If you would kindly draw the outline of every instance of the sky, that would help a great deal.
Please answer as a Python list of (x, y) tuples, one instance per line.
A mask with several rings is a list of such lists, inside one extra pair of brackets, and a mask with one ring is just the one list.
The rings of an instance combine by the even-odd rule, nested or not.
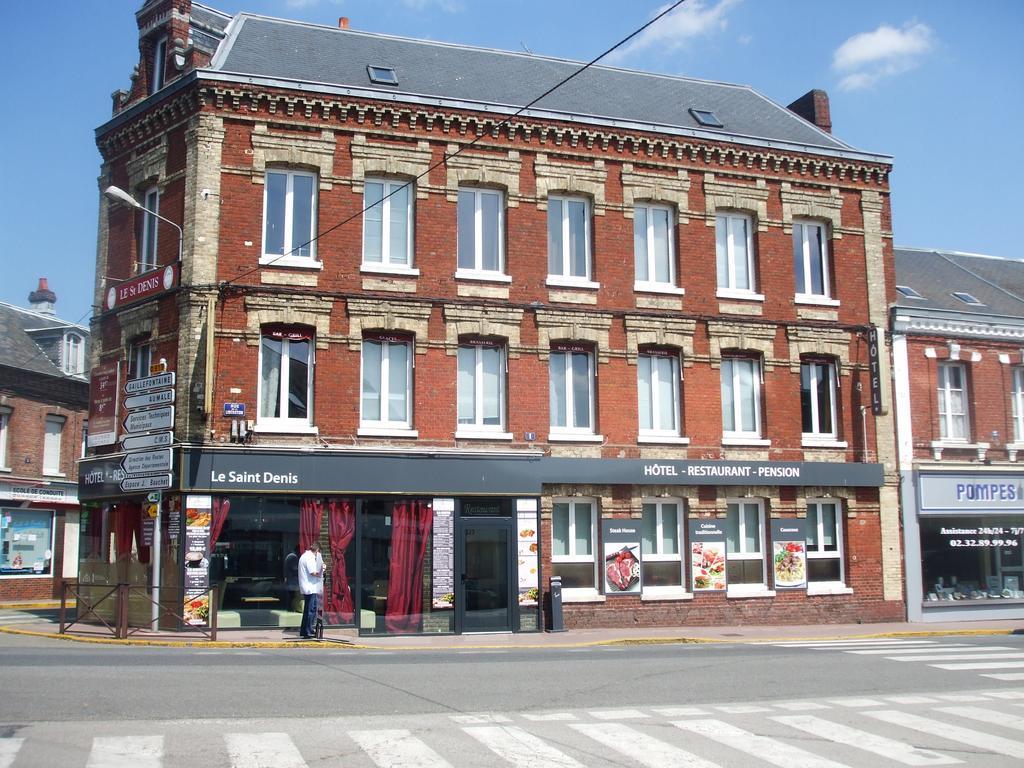
[[(783, 106), (815, 87), (829, 92), (834, 135), (857, 148), (893, 156), (892, 202), (895, 244), (1024, 258), (1024, 241), (1010, 225), (1024, 212), (1024, 188), (1013, 169), (1024, 119), (1024, 1), (1004, 0), (689, 0), (681, 7), (601, 61), (616, 66), (749, 85)], [(134, 14), (144, 0), (51, 0), (43, 5), (19, 0), (0, 0), (0, 21), (6, 32), (7, 67), (0, 79), (0, 103), (7, 105), (0, 126), (0, 144), (4, 149), (0, 209), (0, 301), (23, 307), (42, 276), (58, 296), (56, 311), (62, 319), (87, 323), (92, 311), (101, 160), (95, 144), (95, 129), (111, 117), (111, 92), (127, 88), (138, 57), (138, 32)], [(644, 0), (584, 0), (496, 2), (492, 0), (210, 0), (204, 4), (232, 14), (243, 11), (334, 26), (346, 15), (353, 29), (587, 61), (600, 55), (655, 16), (666, 4)]]

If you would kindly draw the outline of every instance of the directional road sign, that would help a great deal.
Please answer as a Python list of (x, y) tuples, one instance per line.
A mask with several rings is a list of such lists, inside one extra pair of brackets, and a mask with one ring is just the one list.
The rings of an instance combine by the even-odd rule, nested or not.
[(144, 392), (171, 387), (175, 386), (175, 372), (170, 372), (126, 381), (124, 387), (124, 392), (129, 395)]
[(137, 433), (169, 429), (173, 428), (174, 416), (174, 406), (170, 405), (147, 410), (130, 412), (123, 422), (125, 431), (129, 433)]
[(175, 402), (175, 390), (171, 389), (152, 391), (126, 397), (124, 400), (125, 407), (130, 410), (170, 404)]
[(131, 436), (122, 438), (121, 443), (122, 449), (127, 451), (148, 448), (170, 447), (173, 442), (173, 432), (169, 431), (163, 431), (147, 434)]
[(171, 448), (157, 448), (159, 449), (146, 450), (128, 453), (122, 458), (121, 467), (128, 476), (157, 473), (158, 472), (169, 472), (172, 468)]
[(122, 492), (129, 492), (168, 489), (171, 487), (171, 474), (162, 474), (137, 477), (128, 477), (121, 481), (120, 488)]

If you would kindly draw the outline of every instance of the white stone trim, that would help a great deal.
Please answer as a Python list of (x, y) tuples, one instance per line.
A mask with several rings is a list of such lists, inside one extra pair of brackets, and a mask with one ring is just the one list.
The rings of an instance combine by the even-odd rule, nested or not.
[(427, 350), (428, 326), (432, 307), (428, 304), (414, 303), (376, 299), (361, 299), (349, 298), (346, 303), (350, 326), (348, 343), (351, 351), (361, 351), (364, 331), (395, 331), (414, 335), (415, 354), (425, 354)]
[(539, 210), (547, 210), (548, 197), (553, 194), (578, 195), (589, 197), (592, 203), (594, 215), (604, 215), (606, 205), (605, 190), (607, 171), (604, 160), (596, 160), (589, 164), (580, 164), (551, 162), (546, 154), (540, 153), (535, 158), (534, 170), (536, 182), (537, 205)]
[(592, 343), (595, 347), (595, 357), (599, 362), (607, 363), (609, 359), (609, 333), (612, 321), (612, 315), (570, 310), (538, 309), (535, 314), (538, 333), (538, 355), (541, 360), (549, 361), (551, 342), (558, 341), (580, 341)]
[(522, 309), (507, 307), (496, 307), (472, 305), (445, 305), (443, 309), (446, 337), (446, 352), (449, 357), (457, 355), (460, 336), (498, 337), (506, 340), (508, 358), (519, 358), (521, 322), (524, 313)]
[(769, 191), (765, 180), (758, 178), (754, 185), (717, 180), (714, 173), (706, 173), (704, 177), (703, 187), (705, 196), (706, 214), (705, 225), (712, 227), (716, 226), (716, 217), (719, 208), (751, 214), (758, 232), (768, 231), (768, 205)]
[(518, 207), (520, 196), (520, 179), (521, 165), (520, 152), (513, 150), (502, 155), (497, 153), (470, 153), (460, 152), (461, 147), (450, 143), (447, 147), (445, 166), (447, 170), (447, 201), (457, 203), (459, 186), (497, 187), (505, 191), (506, 205), (510, 208)]
[(692, 366), (693, 348), (693, 338), (696, 325), (696, 320), (667, 317), (658, 317), (647, 315), (637, 315), (625, 314), (624, 319), (626, 338), (626, 350), (627, 362), (632, 365), (638, 364), (639, 347), (648, 345), (679, 348), (683, 353), (681, 365), (685, 367)]
[(262, 122), (254, 124), (251, 136), (253, 159), (253, 172), (252, 180), (254, 184), (264, 184), (267, 165), (294, 168), (315, 169), (318, 174), (318, 185), (320, 190), (330, 190), (332, 185), (335, 143), (334, 131), (322, 130), (319, 135), (311, 133), (307, 135), (283, 134), (271, 133), (267, 124)]
[(623, 217), (633, 220), (635, 207), (638, 202), (671, 203), (676, 209), (678, 224), (689, 224), (688, 201), (690, 185), (689, 175), (685, 169), (677, 169), (674, 175), (653, 172), (646, 169), (637, 169), (632, 163), (627, 163), (622, 166), (621, 176), (623, 203)]
[(827, 193), (814, 192), (806, 189), (795, 190), (791, 182), (782, 182), (780, 194), (782, 206), (783, 231), (788, 234), (792, 233), (794, 219), (804, 218), (828, 221), (831, 225), (828, 235), (835, 240), (841, 239), (841, 212), (843, 201), (839, 188), (831, 187)]

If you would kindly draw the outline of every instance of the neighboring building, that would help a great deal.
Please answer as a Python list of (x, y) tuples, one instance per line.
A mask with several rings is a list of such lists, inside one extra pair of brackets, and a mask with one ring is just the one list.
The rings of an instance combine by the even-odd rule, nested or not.
[[(827, 95), (815, 90), (786, 109), (746, 87), (594, 66), (528, 110), (516, 110), (580, 68), (576, 62), (351, 31), (242, 14), (232, 18), (188, 0), (152, 0), (138, 12), (140, 61), (130, 92), (117, 94), (113, 118), (97, 130), (101, 191), (114, 184), (183, 228), (183, 261), (177, 264), (178, 232), (142, 210), (101, 200), (94, 360), (107, 379), (145, 377), (154, 361), (166, 360), (168, 375), (128, 385), (154, 394), (155, 412), (135, 417), (133, 446), (168, 443), (173, 391), (173, 447), (123, 457), (113, 420), (82, 470), (82, 494), (103, 506), (84, 538), (82, 570), (94, 582), (159, 578), (162, 599), (204, 622), (207, 584), (219, 585), (219, 625), (297, 625), (288, 562), (294, 550), (319, 535), (329, 562), (328, 618), (366, 632), (522, 631), (544, 627), (549, 578), (559, 576), (567, 627), (898, 620), (905, 616), (888, 347), (873, 360), (872, 328), (885, 329), (894, 295), (887, 156), (855, 149), (830, 134)], [(147, 489), (163, 489), (161, 524), (148, 536), (139, 522)]]
[(900, 248), (895, 252), (898, 301), (893, 311), (893, 355), (904, 527), (908, 617), (919, 622), (1019, 617), (1024, 609), (1024, 475), (1019, 463), (1024, 460), (1024, 262), (962, 253)]
[(88, 393), (89, 332), (84, 327), (55, 317), (56, 296), (42, 277), (36, 290), (29, 294), (30, 310), (0, 302), (0, 602), (59, 598), (63, 580), (77, 576), (79, 508), (76, 463), (84, 454)]

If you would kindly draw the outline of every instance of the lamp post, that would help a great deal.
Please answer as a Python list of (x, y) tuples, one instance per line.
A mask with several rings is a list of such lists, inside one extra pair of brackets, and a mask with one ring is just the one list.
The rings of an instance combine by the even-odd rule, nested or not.
[(182, 260), (183, 240), (183, 231), (181, 226), (156, 212), (145, 207), (140, 203), (130, 194), (117, 186), (111, 185), (104, 190), (103, 195), (109, 200), (115, 203), (120, 203), (149, 214), (175, 228), (178, 234), (178, 251), (177, 260), (180, 265)]

